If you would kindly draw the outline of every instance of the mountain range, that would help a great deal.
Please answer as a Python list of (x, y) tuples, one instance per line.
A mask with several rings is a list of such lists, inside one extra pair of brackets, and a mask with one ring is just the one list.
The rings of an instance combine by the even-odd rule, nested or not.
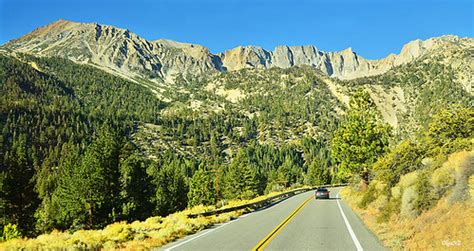
[(446, 50), (446, 48), (457, 48), (461, 49), (472, 48), (474, 43), (473, 38), (461, 38), (450, 35), (428, 39), (423, 41), (418, 39), (405, 44), (398, 55), (391, 54), (380, 60), (368, 60), (359, 55), (350, 48), (335, 52), (325, 52), (312, 45), (300, 46), (277, 46), (272, 52), (257, 46), (241, 46), (216, 54), (211, 53), (208, 48), (200, 45), (182, 43), (164, 39), (149, 41), (128, 30), (95, 23), (82, 23), (67, 21), (62, 19), (48, 25), (41, 27), (18, 39), (10, 41), (1, 47), (2, 49), (42, 56), (55, 56), (64, 57), (79, 63), (85, 63), (93, 65), (107, 71), (130, 79), (143, 78), (157, 82), (173, 83), (178, 76), (188, 79), (210, 73), (234, 71), (246, 68), (268, 69), (273, 67), (286, 68), (294, 66), (310, 66), (321, 71), (328, 76), (343, 79), (351, 79), (382, 74), (397, 66), (405, 64), (438, 50)]
[[(19, 58), (24, 54), (42, 58), (55, 57), (64, 58), (78, 64), (88, 65), (147, 87), (162, 101), (169, 105), (160, 112), (164, 114), (189, 109), (202, 112), (221, 111), (232, 105), (238, 107), (239, 112), (247, 116), (255, 113), (255, 108), (242, 107), (252, 99), (264, 99), (269, 95), (274, 96), (278, 93), (269, 94), (268, 91), (279, 85), (286, 86), (293, 74), (280, 70), (298, 68), (302, 68), (295, 81), (307, 84), (302, 78), (316, 77), (330, 93), (331, 98), (340, 102), (342, 106), (332, 101), (333, 107), (339, 114), (343, 113), (353, 92), (361, 88), (369, 92), (376, 103), (385, 121), (396, 128), (404, 120), (405, 131), (413, 131), (421, 125), (423, 114), (415, 115), (421, 106), (436, 110), (428, 103), (440, 99), (444, 101), (439, 104), (454, 102), (452, 95), (457, 95), (457, 89), (462, 88), (472, 99), (472, 84), (474, 80), (474, 39), (448, 35), (422, 40), (415, 40), (405, 44), (398, 55), (392, 54), (380, 60), (368, 60), (357, 54), (350, 48), (336, 52), (324, 52), (312, 45), (302, 46), (277, 46), (272, 52), (257, 46), (241, 46), (214, 55), (204, 46), (162, 39), (149, 41), (128, 30), (95, 23), (81, 23), (68, 21), (61, 19), (0, 46), (0, 52)], [(431, 100), (420, 104), (422, 92), (429, 92)], [(40, 71), (36, 62), (27, 62)], [(433, 113), (428, 111), (427, 116)]]
[[(418, 116), (413, 114), (423, 106), (431, 107), (428, 101), (420, 105), (421, 92), (429, 92), (432, 96), (430, 102), (440, 99), (445, 101), (437, 103), (454, 102), (445, 95), (455, 95), (457, 88), (461, 88), (472, 98), (472, 84), (474, 80), (474, 39), (447, 35), (428, 39), (423, 41), (418, 39), (405, 44), (398, 55), (390, 54), (385, 58), (377, 60), (367, 60), (357, 54), (350, 48), (336, 52), (324, 52), (313, 46), (278, 46), (272, 52), (257, 46), (240, 46), (215, 55), (203, 46), (162, 39), (149, 41), (125, 29), (94, 23), (81, 23), (68, 21), (61, 19), (0, 46), (0, 52), (19, 58), (24, 54), (42, 58), (53, 57), (65, 58), (79, 64), (91, 66), (146, 87), (154, 93), (158, 99), (169, 104), (160, 112), (164, 114), (189, 109), (202, 112), (221, 111), (231, 105), (236, 106), (241, 113), (247, 115), (255, 113), (254, 109), (241, 107), (251, 99), (265, 99), (269, 91), (279, 85), (288, 85), (289, 76), (294, 75), (277, 69), (303, 68), (295, 82), (307, 83), (301, 80), (302, 76), (317, 76), (318, 80), (342, 106), (330, 101), (339, 113), (343, 113), (351, 95), (357, 88), (365, 89), (370, 93), (382, 115), (384, 120), (394, 127), (399, 127), (400, 121), (408, 128), (399, 130), (413, 131), (420, 126), (422, 114)], [(36, 62), (27, 62), (40, 71)], [(448, 93), (441, 93), (432, 89), (442, 89)], [(428, 111), (427, 116), (433, 113)]]

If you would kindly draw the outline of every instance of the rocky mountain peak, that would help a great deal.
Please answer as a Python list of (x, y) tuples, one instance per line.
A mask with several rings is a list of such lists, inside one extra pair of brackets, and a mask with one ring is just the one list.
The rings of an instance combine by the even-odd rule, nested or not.
[(41, 27), (18, 39), (11, 41), (0, 47), (5, 50), (33, 54), (39, 56), (58, 56), (67, 58), (80, 63), (87, 63), (130, 79), (138, 77), (160, 82), (172, 82), (176, 76), (202, 76), (209, 73), (224, 71), (232, 71), (247, 68), (268, 68), (275, 67), (286, 68), (294, 66), (307, 65), (318, 69), (330, 76), (345, 79), (349, 79), (380, 74), (389, 70), (393, 67), (410, 62), (435, 49), (444, 49), (447, 45), (461, 47), (473, 47), (473, 38), (461, 38), (450, 35), (424, 40), (418, 39), (405, 44), (398, 55), (392, 54), (380, 60), (368, 60), (355, 53), (351, 47), (337, 52), (324, 52), (312, 45), (300, 46), (277, 46), (272, 52), (257, 46), (240, 46), (218, 54), (212, 54), (208, 48), (200, 45), (184, 43), (163, 39), (149, 41), (128, 30), (95, 23), (78, 23), (61, 19), (53, 23)]
[(353, 47), (349, 47), (339, 52), (342, 54), (350, 56), (350, 55), (355, 54), (352, 48)]

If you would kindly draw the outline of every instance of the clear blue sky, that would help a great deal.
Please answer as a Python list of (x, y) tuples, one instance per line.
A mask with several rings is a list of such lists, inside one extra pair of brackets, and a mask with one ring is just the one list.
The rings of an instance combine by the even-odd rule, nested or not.
[(333, 51), (351, 47), (362, 56), (373, 59), (383, 57), (390, 53), (398, 53), (404, 43), (417, 38), (424, 39), (445, 34), (473, 37), (474, 9), (474, 1), (449, 0), (425, 1), (366, 0), (358, 1), (338, 0), (316, 1), (280, 1), (250, 0), (246, 1), (190, 0), (161, 1), (143, 0), (132, 1), (118, 0), (0, 0), (0, 44), (23, 35), (38, 27), (62, 18), (73, 21), (84, 22), (94, 22), (126, 28), (149, 40), (164, 38), (185, 42), (201, 44), (208, 47), (215, 53), (241, 45), (258, 45), (271, 50), (277, 45), (305, 45), (312, 44), (325, 51)]

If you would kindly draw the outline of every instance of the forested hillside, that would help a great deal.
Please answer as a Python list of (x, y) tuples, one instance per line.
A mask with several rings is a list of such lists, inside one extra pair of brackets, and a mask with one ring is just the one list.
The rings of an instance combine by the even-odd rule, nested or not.
[[(146, 88), (88, 66), (76, 64), (64, 59), (21, 56), (21, 60), (8, 56), (2, 56), (0, 68), (2, 89), (1, 96), (2, 161), (1, 196), (2, 225), (17, 224), (22, 235), (33, 235), (53, 229), (97, 228), (118, 220), (144, 219), (152, 215), (166, 215), (190, 205), (213, 204), (222, 199), (247, 198), (299, 184), (330, 183), (329, 171), (330, 159), (326, 146), (330, 129), (337, 123), (337, 115), (328, 107), (329, 115), (317, 115), (321, 110), (314, 110), (324, 98), (307, 97), (306, 111), (296, 110), (291, 95), (281, 100), (282, 94), (268, 101), (249, 100), (247, 106), (261, 112), (264, 116), (247, 116), (236, 108), (220, 112), (201, 113), (188, 109), (170, 112), (169, 104), (161, 102)], [(315, 137), (291, 130), (307, 121), (324, 129), (322, 137)], [(145, 139), (139, 136), (147, 126), (157, 129), (157, 147), (149, 147)], [(307, 94), (318, 83), (306, 79), (293, 95)], [(214, 186), (216, 177), (221, 181), (220, 191), (216, 192)], [(290, 136), (297, 134), (298, 141), (289, 142)], [(319, 179), (318, 172), (323, 173), (323, 179)], [(279, 130), (270, 130), (275, 124)], [(329, 122), (318, 123), (322, 119)]]
[[(100, 207), (112, 197), (118, 199), (120, 193), (125, 192), (126, 181), (119, 182), (119, 176), (125, 176), (135, 150), (127, 138), (139, 120), (151, 121), (162, 104), (146, 89), (87, 66), (80, 66), (63, 59), (51, 59), (43, 60), (39, 63), (46, 72), (41, 72), (28, 65), (8, 56), (2, 56), (0, 61), (1, 105), (1, 126), (2, 131), (1, 144), (1, 197), (2, 225), (11, 222), (18, 224), (23, 234), (32, 234), (50, 229), (51, 227), (68, 228), (72, 226), (95, 226), (112, 221), (111, 209), (117, 210), (117, 214), (121, 216), (123, 202), (112, 202), (108, 205)], [(95, 190), (95, 194), (85, 194)], [(91, 162), (98, 165), (85, 165)]]

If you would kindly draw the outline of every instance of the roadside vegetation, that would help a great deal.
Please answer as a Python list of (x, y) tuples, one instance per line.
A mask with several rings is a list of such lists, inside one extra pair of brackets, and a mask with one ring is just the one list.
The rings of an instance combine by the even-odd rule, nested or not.
[[(162, 246), (177, 239), (182, 237), (210, 227), (216, 224), (223, 223), (236, 218), (242, 214), (247, 212), (248, 209), (244, 209), (212, 216), (202, 216), (194, 218), (187, 217), (190, 214), (196, 214), (213, 210), (217, 208), (216, 206), (208, 206), (198, 205), (169, 215), (165, 217), (155, 216), (142, 221), (135, 221), (128, 224), (126, 221), (116, 222), (106, 226), (102, 229), (92, 230), (64, 231), (53, 230), (52, 232), (40, 235), (35, 238), (21, 238), (14, 225), (7, 225), (4, 229), (3, 234), (5, 242), (0, 242), (0, 249), (5, 250), (31, 249), (40, 250), (49, 250), (54, 249), (58, 250), (71, 249), (102, 249), (109, 250), (113, 249), (142, 250)], [(257, 197), (250, 200), (233, 200), (228, 202), (223, 208), (232, 207), (259, 201), (278, 194), (281, 192), (273, 192), (266, 195)]]
[(385, 155), (380, 158), (372, 165), (370, 182), (366, 185), (356, 176), (353, 180), (354, 185), (345, 189), (341, 193), (368, 226), (384, 243), (387, 247), (395, 249), (424, 250), (438, 250), (450, 248), (465, 250), (474, 246), (472, 235), (474, 222), (474, 109), (458, 106), (451, 106), (434, 115), (425, 131), (413, 139), (408, 139), (389, 149)]

